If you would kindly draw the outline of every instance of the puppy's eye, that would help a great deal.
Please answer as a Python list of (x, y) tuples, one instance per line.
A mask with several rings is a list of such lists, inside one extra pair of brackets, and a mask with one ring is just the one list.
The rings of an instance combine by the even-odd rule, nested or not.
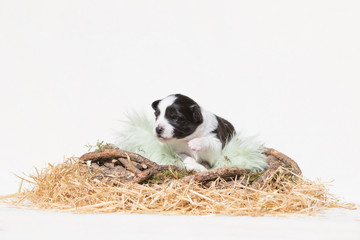
[(177, 116), (173, 119), (177, 122), (183, 122), (186, 120), (184, 118), (180, 116)]
[(170, 114), (169, 118), (175, 120), (176, 120), (180, 117), (178, 115), (174, 114)]

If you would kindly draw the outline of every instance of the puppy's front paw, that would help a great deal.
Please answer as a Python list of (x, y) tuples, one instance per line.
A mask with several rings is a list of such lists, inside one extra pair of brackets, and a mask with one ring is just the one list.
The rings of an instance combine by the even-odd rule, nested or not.
[(194, 170), (198, 172), (202, 172), (207, 171), (207, 168), (206, 168), (200, 164), (195, 161), (194, 159), (190, 158), (186, 158), (184, 161), (185, 168), (189, 171)]
[(202, 139), (200, 138), (195, 138), (188, 142), (188, 145), (190, 149), (197, 152), (201, 150), (204, 146), (204, 143)]
[(208, 170), (208, 169), (203, 166), (199, 164), (200, 165), (193, 168), (187, 169), (190, 170), (194, 170), (198, 172), (204, 172)]

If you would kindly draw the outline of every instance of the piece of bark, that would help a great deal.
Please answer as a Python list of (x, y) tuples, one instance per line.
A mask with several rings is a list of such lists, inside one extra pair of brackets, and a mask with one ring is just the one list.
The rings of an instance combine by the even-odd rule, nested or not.
[(270, 155), (275, 157), (282, 162), (284, 167), (289, 166), (292, 168), (292, 172), (300, 176), (302, 175), (302, 172), (297, 163), (289, 157), (282, 153), (281, 153), (274, 149), (270, 148), (265, 148), (264, 150), (264, 154), (268, 156), (270, 156)]
[(281, 167), (281, 162), (279, 162), (277, 158), (271, 155), (269, 155), (266, 160), (269, 165), (268, 169), (266, 169), (262, 175), (251, 184), (251, 187), (258, 188), (260, 188), (264, 184), (268, 177), (270, 177), (274, 172), (278, 170), (279, 167)]
[(115, 167), (114, 163), (111, 163), (108, 162), (104, 163), (104, 166), (108, 168), (113, 169)]
[(140, 164), (142, 169), (147, 169), (148, 167), (146, 164), (142, 163)]
[(194, 182), (204, 183), (219, 178), (219, 177), (224, 179), (233, 177), (234, 178), (238, 176), (241, 176), (245, 174), (249, 174), (251, 172), (248, 170), (243, 168), (235, 167), (225, 167), (223, 168), (215, 169), (203, 172), (197, 173), (193, 175), (188, 176), (181, 178), (182, 181), (187, 182), (196, 181)]
[(128, 171), (123, 167), (121, 165), (117, 165), (114, 167), (114, 171), (118, 173), (123, 173)]
[(158, 166), (150, 168), (134, 176), (133, 181), (136, 183), (142, 183), (148, 180), (154, 175), (160, 172), (168, 169), (174, 171), (180, 171), (182, 170), (177, 167), (172, 165), (158, 165)]
[[(105, 181), (110, 181), (127, 182), (131, 181), (135, 183), (143, 183), (150, 179), (154, 175), (166, 169), (177, 170), (181, 171), (177, 167), (170, 165), (159, 165), (138, 154), (118, 149), (104, 149), (106, 150), (84, 154), (79, 160), (85, 162), (90, 161), (92, 162), (91, 167), (97, 176), (92, 177), (96, 179), (108, 179)], [(230, 185), (226, 182), (232, 179), (240, 179), (244, 185), (249, 185), (249, 177), (257, 173), (253, 173), (246, 169), (235, 167), (226, 167), (224, 168), (216, 169), (203, 172), (181, 178), (182, 181), (187, 182), (195, 181), (196, 182), (202, 183), (206, 186), (210, 186), (212, 182), (219, 178), (225, 179), (221, 184), (217, 183), (217, 187), (226, 187)], [(270, 148), (265, 148), (264, 153), (267, 157), (269, 168), (257, 179), (251, 183), (253, 187), (261, 187), (265, 182), (280, 166), (287, 167), (291, 167), (291, 171), (297, 175), (301, 175), (301, 171), (296, 162), (282, 153)], [(98, 165), (99, 162), (101, 166)]]
[(91, 165), (91, 169), (94, 170), (98, 169), (100, 166), (97, 164), (93, 162)]
[[(167, 169), (174, 171), (182, 171), (178, 167), (170, 165), (159, 165), (155, 163), (140, 155), (122, 150), (118, 149), (106, 149), (102, 151), (93, 152), (85, 154), (80, 157), (80, 161), (86, 162), (91, 161), (93, 167), (97, 169), (98, 176), (92, 178), (99, 179), (106, 179), (99, 175), (103, 174), (108, 177), (106, 181), (113, 179), (115, 179), (110, 177), (116, 177), (121, 170), (122, 174), (120, 175), (125, 175), (129, 176), (130, 172), (132, 175), (132, 182), (137, 183), (141, 183), (145, 182), (149, 179), (155, 174)], [(128, 182), (128, 178), (118, 178), (119, 181), (125, 180), (125, 182)], [(104, 164), (101, 166), (97, 166), (97, 162)]]
[(131, 160), (123, 158), (118, 158), (118, 162), (119, 160), (125, 168), (134, 173), (137, 175), (141, 173), (141, 171), (135, 167)]
[(78, 159), (83, 162), (90, 161), (94, 162), (98, 161), (102, 162), (112, 160), (110, 159), (126, 158), (130, 157), (131, 160), (139, 163), (143, 163), (147, 165), (148, 166), (155, 166), (159, 165), (142, 156), (138, 154), (119, 149), (105, 149), (105, 150), (87, 153), (83, 155)]

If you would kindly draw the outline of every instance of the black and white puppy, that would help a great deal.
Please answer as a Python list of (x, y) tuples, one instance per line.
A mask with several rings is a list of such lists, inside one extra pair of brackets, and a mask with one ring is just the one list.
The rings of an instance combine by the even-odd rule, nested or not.
[(154, 133), (160, 141), (169, 144), (173, 151), (181, 157), (187, 170), (205, 171), (208, 169), (203, 165), (213, 166), (218, 159), (224, 146), (232, 137), (236, 133), (233, 125), (226, 120), (215, 115), (207, 111), (198, 105), (195, 101), (188, 97), (180, 94), (170, 95), (163, 99), (152, 102), (152, 107), (155, 111), (156, 122), (154, 129)]

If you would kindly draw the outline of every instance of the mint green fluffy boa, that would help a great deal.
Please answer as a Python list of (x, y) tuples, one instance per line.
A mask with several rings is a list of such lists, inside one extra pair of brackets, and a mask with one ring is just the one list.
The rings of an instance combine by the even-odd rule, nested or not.
[[(133, 111), (131, 114), (127, 114), (127, 120), (123, 122), (122, 130), (117, 137), (116, 144), (122, 149), (137, 153), (159, 164), (164, 165), (172, 164), (183, 168), (184, 166), (179, 156), (166, 144), (159, 141), (152, 133), (153, 129), (154, 121), (150, 119), (145, 115)], [(260, 171), (267, 168), (266, 158), (264, 154), (262, 154), (263, 149), (263, 145), (256, 142), (251, 138), (244, 138), (237, 133), (224, 147), (220, 158), (212, 168), (213, 169), (225, 167), (232, 167), (234, 166), (248, 169), (252, 171)]]

